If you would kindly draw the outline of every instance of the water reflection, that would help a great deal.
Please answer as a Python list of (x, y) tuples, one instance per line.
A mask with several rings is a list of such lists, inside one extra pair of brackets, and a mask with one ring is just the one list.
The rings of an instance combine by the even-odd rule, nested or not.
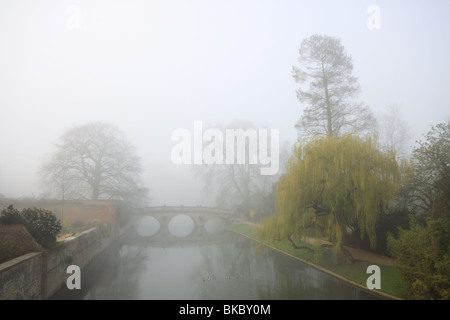
[(300, 262), (272, 250), (256, 251), (256, 246), (247, 239), (237, 235), (226, 233), (220, 237), (209, 236), (202, 244), (197, 243), (189, 245), (186, 237), (186, 244), (163, 248), (156, 246), (141, 246), (127, 239), (116, 247), (110, 249), (106, 256), (82, 271), (82, 290), (75, 292), (63, 288), (54, 298), (59, 299), (168, 299), (172, 300), (183, 299), (222, 299), (226, 300), (249, 299), (372, 299), (376, 297), (340, 281)]
[(259, 273), (259, 267), (269, 270), (263, 266), (268, 264), (265, 259), (258, 259), (253, 246), (250, 246), (248, 240), (240, 237), (234, 237), (233, 241), (216, 246), (205, 246), (201, 248), (202, 264), (197, 268), (192, 270), (191, 277), (192, 281), (197, 283), (196, 297), (200, 299), (258, 299), (255, 282), (265, 282), (267, 274), (263, 275)]

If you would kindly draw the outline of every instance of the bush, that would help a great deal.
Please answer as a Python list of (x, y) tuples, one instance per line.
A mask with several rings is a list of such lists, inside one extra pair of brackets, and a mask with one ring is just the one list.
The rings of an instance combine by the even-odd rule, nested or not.
[(16, 257), (17, 257), (17, 252), (20, 252), (20, 247), (16, 239), (7, 239), (1, 242), (0, 243), (0, 264), (4, 262), (12, 259)]
[(69, 230), (71, 228), (72, 224), (70, 221), (66, 220), (65, 219), (62, 223), (62, 230)]
[(397, 238), (391, 235), (388, 238), (388, 246), (391, 253), (397, 262), (407, 286), (408, 297), (412, 299), (442, 299), (446, 300), (450, 299), (450, 220), (445, 218), (434, 220), (428, 219), (425, 226), (421, 226), (413, 216), (410, 222), (410, 230), (405, 230), (401, 229)]
[(18, 224), (25, 225), (25, 222), (19, 210), (15, 209), (12, 205), (10, 205), (5, 209), (3, 209), (0, 215), (0, 224), (7, 225)]
[(61, 229), (61, 223), (51, 211), (37, 208), (29, 208), (23, 209), (21, 213), (11, 205), (6, 209), (1, 212), (0, 219), (0, 224), (21, 224), (25, 226), (28, 231), (40, 245), (46, 248), (50, 247), (54, 243), (56, 242), (56, 237)]
[(51, 245), (56, 241), (56, 237), (62, 227), (60, 222), (52, 212), (48, 210), (36, 208), (32, 209), (28, 208), (22, 210), (22, 215), (26, 222), (26, 226), (28, 230), (32, 235), (38, 243), (47, 248)]

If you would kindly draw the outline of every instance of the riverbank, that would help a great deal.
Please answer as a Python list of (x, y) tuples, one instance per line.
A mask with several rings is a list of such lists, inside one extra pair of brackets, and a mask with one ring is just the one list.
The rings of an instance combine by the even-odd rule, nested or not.
[[(230, 225), (231, 230), (275, 250), (279, 251), (301, 261), (335, 277), (345, 281), (364, 290), (368, 290), (377, 294), (386, 299), (404, 299), (406, 296), (406, 289), (401, 279), (401, 274), (397, 267), (393, 266), (392, 260), (387, 257), (383, 258), (378, 255), (366, 255), (366, 257), (372, 257), (376, 261), (365, 261), (359, 260), (351, 264), (347, 264), (334, 258), (331, 254), (327, 254), (323, 252), (311, 252), (307, 250), (302, 250), (294, 249), (288, 241), (262, 241), (255, 236), (256, 226), (244, 223)], [(366, 273), (367, 267), (373, 264), (379, 265), (381, 272), (381, 289), (375, 289), (371, 290), (367, 289), (366, 284), (367, 278), (371, 275)], [(305, 242), (304, 245), (314, 247), (309, 243)], [(362, 252), (354, 251), (355, 255)]]

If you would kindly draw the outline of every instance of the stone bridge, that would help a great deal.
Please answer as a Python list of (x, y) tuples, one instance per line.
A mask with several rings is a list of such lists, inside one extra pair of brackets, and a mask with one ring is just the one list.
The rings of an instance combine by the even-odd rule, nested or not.
[(162, 227), (168, 226), (168, 225), (173, 218), (179, 215), (186, 215), (190, 217), (193, 221), (195, 226), (204, 226), (206, 222), (212, 218), (217, 218), (222, 219), (226, 222), (231, 222), (233, 218), (233, 212), (228, 210), (218, 208), (210, 207), (203, 207), (199, 206), (195, 207), (175, 206), (162, 206), (158, 207), (150, 207), (138, 210), (138, 216), (150, 216), (156, 219), (160, 223)]
[(151, 207), (140, 209), (137, 213), (136, 225), (135, 229), (134, 238), (138, 242), (147, 246), (152, 244), (175, 245), (182, 243), (200, 242), (206, 239), (209, 241), (216, 239), (217, 240), (222, 237), (227, 225), (233, 221), (234, 214), (230, 211), (217, 208), (205, 207), (164, 206), (160, 207)]

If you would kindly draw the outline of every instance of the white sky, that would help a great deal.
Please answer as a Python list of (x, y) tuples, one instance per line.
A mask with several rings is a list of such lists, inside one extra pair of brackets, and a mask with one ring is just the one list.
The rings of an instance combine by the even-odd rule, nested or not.
[[(256, 125), (280, 130), (280, 140), (292, 142), (296, 139), (295, 124), (303, 108), (295, 96), (297, 85), (291, 75), (292, 66), (297, 64), (298, 49), (302, 40), (316, 33), (327, 34), (340, 38), (348, 54), (353, 55), (354, 75), (358, 77), (362, 90), (360, 99), (369, 105), (375, 113), (383, 112), (389, 104), (397, 104), (416, 139), (420, 139), (430, 126), (450, 119), (450, 1), (383, 1), (189, 0), (127, 1), (0, 0), (0, 193), (11, 197), (38, 196), (37, 171), (41, 163), (54, 150), (53, 145), (66, 129), (93, 121), (101, 121), (117, 125), (137, 148), (144, 167), (144, 181), (150, 189), (154, 205), (165, 204), (179, 205), (214, 204), (200, 193), (201, 181), (193, 181), (189, 167), (173, 165), (169, 156), (174, 143), (169, 139), (176, 128), (186, 128), (192, 132), (194, 121), (199, 120), (206, 124), (227, 124), (234, 120), (250, 120)], [(380, 7), (381, 21), (380, 30), (369, 30), (365, 24), (370, 15), (365, 11), (370, 4)], [(80, 9), (80, 29), (69, 29), (68, 21), (74, 14), (68, 10), (72, 4)]]

